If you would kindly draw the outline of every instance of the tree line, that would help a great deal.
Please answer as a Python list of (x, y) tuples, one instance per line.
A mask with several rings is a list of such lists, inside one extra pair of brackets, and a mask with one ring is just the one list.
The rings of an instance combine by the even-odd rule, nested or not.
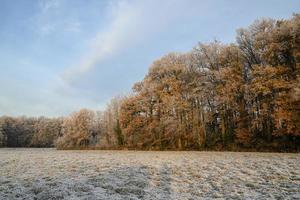
[(237, 150), (242, 149), (299, 151), (300, 143), (300, 14), (295, 14), (291, 19), (285, 20), (262, 19), (256, 21), (248, 27), (237, 30), (236, 42), (231, 44), (223, 44), (217, 41), (205, 44), (200, 43), (187, 53), (171, 53), (153, 62), (143, 80), (133, 85), (133, 92), (129, 96), (114, 98), (103, 112), (83, 109), (64, 118), (53, 119), (41, 118), (18, 118), (4, 117), (0, 118), (0, 145), (5, 146), (55, 146), (60, 149), (87, 148), (102, 148), (113, 149), (117, 148), (140, 149), (178, 149), (183, 150), (220, 149)]
[(2, 116), (0, 119), (0, 147), (54, 147), (57, 139), (62, 133), (62, 126), (63, 118), (51, 118), (53, 119), (42, 117), (37, 118), (31, 117), (14, 117), (16, 118), (6, 116)]

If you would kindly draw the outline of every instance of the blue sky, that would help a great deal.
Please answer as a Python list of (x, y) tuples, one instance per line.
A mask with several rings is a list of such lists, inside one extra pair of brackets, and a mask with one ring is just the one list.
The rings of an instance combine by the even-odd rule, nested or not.
[(262, 17), (269, 17), (277, 19), (288, 18), (293, 14), (300, 11), (300, 2), (295, 0), (182, 0), (0, 0), (0, 115), (63, 116), (82, 108), (98, 110), (104, 109), (106, 104), (113, 96), (122, 95), (130, 92), (132, 84), (142, 79), (153, 61), (169, 52), (183, 52), (188, 51), (199, 42), (208, 42), (216, 39), (226, 43), (234, 42), (237, 28), (249, 26), (255, 19)]

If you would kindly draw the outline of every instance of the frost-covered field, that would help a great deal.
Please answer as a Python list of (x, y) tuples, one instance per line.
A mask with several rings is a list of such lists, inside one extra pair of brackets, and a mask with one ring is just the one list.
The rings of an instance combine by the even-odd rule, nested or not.
[(208, 152), (152, 152), (130, 151), (57, 151), (53, 149), (0, 149), (0, 199), (134, 199), (225, 199), (300, 199), (300, 154), (252, 153)]

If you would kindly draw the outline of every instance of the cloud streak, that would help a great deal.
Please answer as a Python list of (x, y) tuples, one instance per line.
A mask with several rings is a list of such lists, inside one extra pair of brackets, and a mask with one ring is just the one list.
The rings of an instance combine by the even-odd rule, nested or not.
[(71, 83), (79, 79), (104, 61), (111, 58), (121, 52), (144, 40), (167, 28), (170, 23), (180, 16), (180, 10), (187, 6), (188, 2), (184, 1), (168, 0), (161, 2), (154, 0), (147, 0), (145, 1), (119, 1), (116, 3), (109, 6), (107, 11), (110, 22), (105, 29), (100, 30), (95, 37), (91, 40), (90, 48), (87, 54), (83, 56), (79, 61), (78, 64), (70, 67), (65, 70), (62, 77), (66, 82)]
[(81, 75), (84, 74), (93, 68), (98, 63), (108, 58), (114, 54), (119, 50), (125, 46), (134, 37), (136, 29), (140, 24), (141, 12), (142, 10), (131, 5), (125, 2), (121, 2), (111, 8), (112, 21), (106, 29), (99, 32), (94, 39), (92, 39), (90, 46), (90, 50), (79, 62), (79, 64), (67, 69), (63, 74), (63, 78), (68, 81), (71, 81), (77, 78)]

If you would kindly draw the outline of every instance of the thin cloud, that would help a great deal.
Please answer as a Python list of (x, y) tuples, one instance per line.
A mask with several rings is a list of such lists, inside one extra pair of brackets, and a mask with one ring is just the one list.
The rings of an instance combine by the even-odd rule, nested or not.
[(48, 36), (55, 33), (61, 33), (66, 32), (73, 33), (77, 33), (81, 31), (81, 24), (78, 20), (73, 18), (69, 16), (64, 18), (62, 16), (66, 15), (65, 12), (68, 12), (68, 5), (66, 1), (64, 0), (40, 0), (39, 3), (39, 10), (37, 14), (35, 16), (33, 20), (35, 21), (36, 29), (39, 35), (40, 36), (45, 37), (43, 36)]
[(79, 65), (77, 65), (67, 69), (63, 75), (63, 78), (68, 81), (70, 81), (75, 78), (85, 73), (94, 67), (98, 63), (110, 57), (120, 49), (127, 43), (132, 40), (132, 38), (135, 34), (136, 28), (139, 24), (141, 16), (141, 9), (135, 7), (129, 4), (123, 2), (118, 4), (110, 11), (114, 14), (112, 21), (106, 30), (101, 30), (91, 42), (90, 52), (79, 61)]
[(160, 31), (167, 28), (170, 23), (180, 16), (180, 10), (187, 6), (186, 1), (173, 1), (169, 0), (161, 2), (156, 0), (150, 1), (119, 1), (118, 3), (110, 5), (108, 12), (111, 20), (104, 30), (102, 30), (92, 39), (89, 52), (78, 61), (79, 64), (70, 67), (65, 70), (62, 77), (66, 82), (71, 83), (87, 73), (106, 60), (132, 46), (140, 42), (144, 39), (145, 40)]
[(53, 9), (59, 8), (58, 7), (62, 4), (59, 4), (63, 1), (62, 0), (58, 1), (60, 0), (41, 0), (39, 1), (39, 5), (41, 9), (42, 14), (43, 13), (46, 13)]

